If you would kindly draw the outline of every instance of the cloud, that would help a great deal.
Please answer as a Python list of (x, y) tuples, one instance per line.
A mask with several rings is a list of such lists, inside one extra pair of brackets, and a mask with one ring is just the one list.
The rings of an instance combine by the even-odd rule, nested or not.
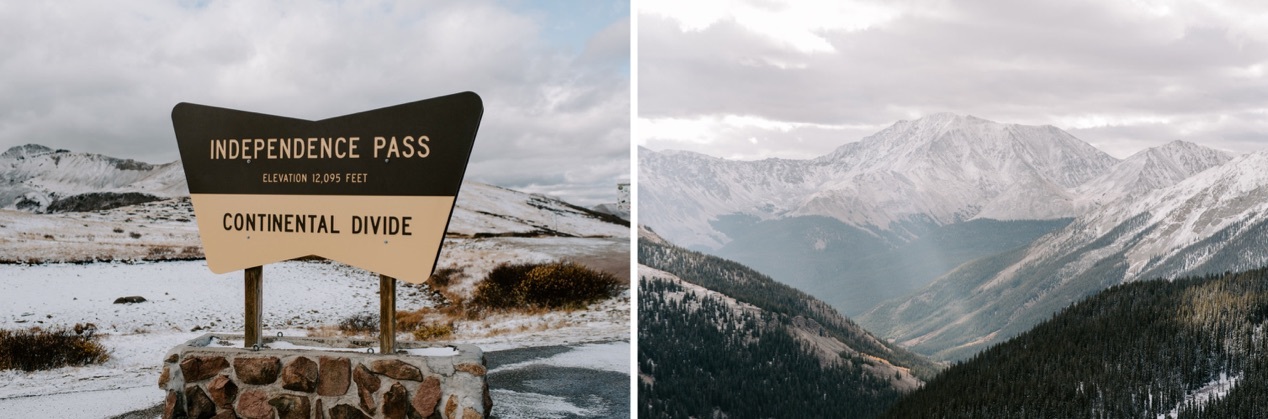
[[(1268, 118), (1257, 112), (1268, 99), (1268, 37), (1262, 29), (1268, 9), (1253, 2), (1135, 1), (974, 1), (877, 2), (860, 9), (866, 25), (826, 28), (812, 22), (802, 26), (801, 31), (822, 38), (830, 48), (801, 48), (743, 22), (735, 13), (704, 13), (702, 18), (658, 2), (639, 10), (639, 127), (675, 121), (709, 132), (692, 140), (656, 130), (640, 131), (635, 142), (653, 149), (689, 148), (710, 154), (752, 159), (774, 156), (817, 156), (871, 133), (857, 128), (877, 127), (938, 112), (955, 112), (1003, 122), (1058, 125), (1120, 157), (1179, 138), (1240, 152), (1264, 149), (1268, 142)], [(804, 9), (779, 1), (728, 2), (747, 10), (777, 19), (790, 8), (830, 15), (814, 4)], [(725, 123), (738, 116), (815, 127), (843, 127), (792, 138), (784, 128)], [(752, 138), (781, 142), (769, 152), (754, 152)]]
[[(307, 119), (320, 119), (468, 90), (481, 94), (486, 109), (467, 178), (513, 187), (534, 178), (584, 185), (572, 173), (611, 176), (602, 183), (612, 183), (629, 165), (629, 56), (627, 3), (616, 1), (607, 13), (594, 15), (597, 21), (559, 36), (550, 30), (561, 15), (489, 1), (453, 2), (431, 1), (271, 2), (229, 1), (181, 2), (133, 0), (117, 2), (6, 3), (0, 11), (0, 80), (0, 147), (32, 143), (154, 162), (175, 161), (177, 154), (169, 116), (172, 106), (183, 101)], [(585, 205), (615, 200), (615, 194), (549, 182), (542, 185), (569, 193), (561, 197)], [(574, 169), (607, 164), (615, 169), (603, 173)]]

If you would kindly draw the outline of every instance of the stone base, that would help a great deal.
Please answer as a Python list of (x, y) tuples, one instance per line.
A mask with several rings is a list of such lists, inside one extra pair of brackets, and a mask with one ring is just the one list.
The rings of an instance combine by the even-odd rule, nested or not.
[[(212, 344), (221, 341), (242, 341), (241, 335), (207, 334), (178, 346), (167, 354), (158, 386), (167, 392), (164, 418), (372, 418), (450, 418), (473, 419), (487, 417), (492, 407), (486, 380), (486, 369), (481, 349), (472, 345), (454, 345), (452, 350), (426, 347), (413, 342), (400, 342), (397, 354), (373, 354), (361, 348), (377, 348), (377, 342), (335, 338), (265, 338), (265, 349), (256, 350)], [(411, 355), (410, 350), (433, 353), (426, 355)], [(268, 349), (269, 345), (289, 349)]]

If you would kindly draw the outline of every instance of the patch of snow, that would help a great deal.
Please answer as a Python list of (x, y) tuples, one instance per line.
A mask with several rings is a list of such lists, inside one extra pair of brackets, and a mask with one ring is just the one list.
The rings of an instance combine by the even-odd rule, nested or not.
[(406, 352), (411, 355), (422, 356), (430, 356), (434, 357), (447, 356), (455, 356), (460, 353), (455, 348), (445, 347), (432, 347), (430, 348), (423, 348), (407, 349)]
[(490, 389), (490, 395), (496, 401), (492, 412), (494, 416), (506, 418), (537, 418), (544, 419), (593, 416), (598, 412), (593, 412), (573, 404), (561, 397), (534, 393), (525, 393), (502, 389)]
[[(0, 315), (0, 328), (19, 328), (56, 325), (72, 326), (77, 323), (94, 323), (100, 333), (133, 334), (156, 332), (187, 332), (197, 327), (201, 330), (234, 333), (243, 329), (244, 283), (242, 272), (219, 275), (209, 271), (204, 261), (182, 261), (129, 264), (117, 263), (32, 265), (0, 265), (0, 303), (5, 309)], [(264, 266), (262, 326), (272, 333), (282, 329), (333, 325), (354, 314), (378, 312), (378, 276), (369, 272), (337, 263), (287, 261)], [(415, 310), (434, 304), (420, 288), (398, 283), (397, 304), (399, 310)], [(147, 302), (132, 304), (112, 304), (117, 297), (134, 295), (145, 297)], [(24, 317), (15, 314), (30, 311), (36, 316)]]
[(152, 407), (166, 395), (155, 385), (126, 388), (63, 393), (37, 397), (0, 399), (0, 416), (11, 418), (49, 418), (53, 417), (72, 418), (104, 418)]
[(1242, 375), (1229, 376), (1225, 373), (1221, 373), (1220, 377), (1208, 383), (1204, 386), (1193, 392), (1186, 395), (1182, 401), (1178, 403), (1176, 407), (1168, 413), (1159, 415), (1156, 419), (1163, 419), (1174, 418), (1178, 415), (1180, 408), (1186, 404), (1191, 403), (1202, 405), (1215, 400), (1221, 399), (1231, 391), (1242, 378)]

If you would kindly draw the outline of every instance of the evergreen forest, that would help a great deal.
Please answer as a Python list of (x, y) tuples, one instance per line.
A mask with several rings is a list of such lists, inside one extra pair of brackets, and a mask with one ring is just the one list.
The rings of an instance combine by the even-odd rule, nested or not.
[(920, 389), (901, 399), (882, 417), (999, 418), (1268, 418), (1268, 340), (1264, 331), (1268, 313), (1268, 268), (1245, 272), (1170, 280), (1142, 281), (1115, 286), (1067, 308), (1031, 330), (947, 369)]
[[(936, 373), (936, 365), (874, 337), (822, 302), (737, 263), (673, 246), (639, 239), (639, 263), (677, 275), (682, 280), (712, 290), (756, 307), (750, 310), (740, 309), (716, 296), (700, 295), (674, 281), (656, 278), (642, 278), (639, 290), (639, 396), (639, 417), (656, 418), (759, 417), (823, 417), (868, 418), (878, 416), (902, 395), (891, 379), (903, 379), (904, 369), (922, 380)], [(855, 351), (841, 351), (839, 361), (826, 363), (814, 354), (808, 344), (790, 334), (790, 324), (796, 321), (820, 325), (819, 335), (836, 339)], [(875, 357), (905, 368), (895, 373), (896, 377), (879, 377), (874, 371)]]

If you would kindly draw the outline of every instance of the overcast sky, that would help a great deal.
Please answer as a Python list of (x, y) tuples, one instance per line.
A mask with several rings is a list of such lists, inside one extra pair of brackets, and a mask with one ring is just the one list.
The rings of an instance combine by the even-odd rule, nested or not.
[(1055, 125), (1117, 157), (1178, 139), (1237, 152), (1268, 150), (1268, 1), (969, 0), (965, 1), (717, 0), (693, 1), (647, 0), (638, 2), (639, 103), (636, 142), (653, 150), (682, 149), (736, 159), (815, 157), (880, 130), (894, 122), (940, 112), (967, 114), (999, 122)]
[(179, 159), (169, 113), (177, 102), (190, 102), (305, 119), (321, 119), (464, 91), (481, 94), (486, 109), (466, 178), (526, 191), (552, 194), (581, 205), (616, 201), (616, 182), (629, 182), (630, 112), (630, 2), (577, 0), (541, 2), (513, 1), (248, 1), (87, 0), (81, 1), (0, 1), (0, 149), (30, 143), (158, 163)]

